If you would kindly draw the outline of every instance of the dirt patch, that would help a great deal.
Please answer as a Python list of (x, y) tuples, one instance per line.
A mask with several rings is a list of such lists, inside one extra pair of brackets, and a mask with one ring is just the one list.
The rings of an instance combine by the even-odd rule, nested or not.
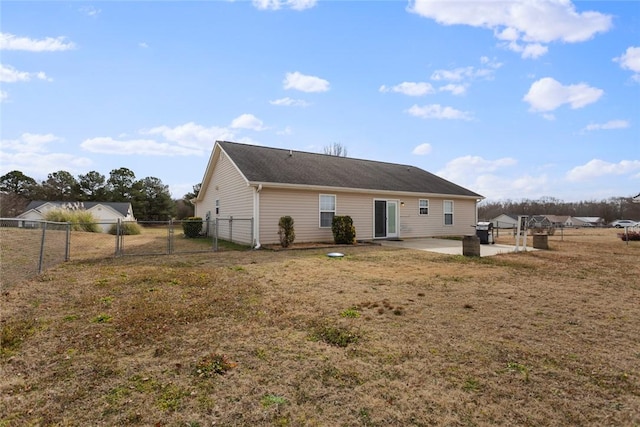
[(613, 229), (591, 234), (577, 233), (549, 238), (550, 250), (504, 255), (478, 259), (377, 246), (352, 247), (342, 258), (326, 257), (326, 248), (280, 251), (250, 251), (187, 255), (88, 260), (66, 263), (33, 280), (2, 288), (2, 362), (0, 424), (10, 426), (35, 425), (358, 425), (376, 426), (403, 425), (634, 425), (640, 423), (640, 323), (640, 242), (621, 242)]

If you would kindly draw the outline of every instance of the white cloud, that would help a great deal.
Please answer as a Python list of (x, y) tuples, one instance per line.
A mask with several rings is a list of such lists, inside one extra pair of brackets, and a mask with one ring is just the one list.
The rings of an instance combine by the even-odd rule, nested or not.
[(553, 111), (564, 104), (569, 104), (572, 109), (578, 109), (595, 102), (604, 94), (603, 90), (597, 88), (591, 87), (584, 83), (565, 86), (552, 78), (547, 77), (534, 82), (531, 86), (528, 93), (522, 99), (531, 105), (530, 111), (539, 112)]
[(19, 139), (9, 140), (2, 140), (2, 148), (22, 153), (26, 153), (47, 152), (47, 144), (62, 140), (59, 138), (52, 134), (39, 134), (23, 133)]
[(45, 72), (34, 72), (34, 73), (19, 71), (11, 66), (6, 66), (0, 63), (0, 82), (9, 83), (22, 82), (26, 82), (30, 81), (34, 78), (47, 81), (52, 81), (52, 79), (46, 76)]
[(534, 58), (546, 52), (544, 44), (555, 42), (576, 43), (591, 39), (598, 33), (604, 33), (612, 27), (612, 16), (593, 11), (578, 12), (570, 0), (553, 0), (531, 1), (526, 0), (445, 2), (426, 0), (410, 0), (407, 10), (445, 25), (467, 25), (480, 28), (491, 29), (497, 39), (507, 42), (505, 47), (520, 53), (524, 57)]
[(285, 79), (283, 82), (284, 89), (293, 89), (305, 92), (324, 92), (329, 90), (330, 83), (326, 80), (315, 76), (305, 75), (297, 71), (292, 73), (286, 73)]
[(640, 160), (623, 160), (617, 163), (612, 163), (597, 159), (593, 159), (585, 164), (571, 169), (566, 175), (567, 180), (572, 181), (585, 181), (607, 175), (625, 175), (640, 172)]
[(251, 114), (243, 114), (231, 121), (231, 127), (235, 129), (249, 129), (257, 131), (265, 130), (265, 128), (262, 121), (253, 115)]
[(73, 49), (77, 46), (72, 42), (67, 42), (65, 37), (58, 37), (54, 38), (50, 37), (38, 40), (25, 37), (18, 37), (9, 33), (0, 33), (0, 50), (20, 50), (36, 52), (51, 51), (63, 51)]
[(79, 11), (84, 14), (91, 17), (95, 17), (99, 15), (101, 12), (101, 10), (96, 8), (92, 6), (86, 6), (81, 8), (80, 7)]
[(0, 174), (4, 174), (13, 170), (19, 170), (27, 175), (31, 175), (35, 177), (42, 176), (48, 173), (61, 170), (65, 170), (71, 173), (81, 173), (86, 170), (92, 165), (92, 161), (85, 157), (79, 157), (71, 154), (61, 153), (7, 153), (0, 150)]
[(612, 59), (620, 64), (621, 68), (629, 70), (635, 73), (633, 77), (636, 81), (640, 81), (640, 47), (629, 47), (622, 56)]
[(202, 151), (198, 149), (177, 145), (145, 139), (116, 140), (110, 137), (97, 137), (84, 140), (80, 145), (84, 150), (95, 153), (126, 155), (172, 156), (178, 156), (201, 155)]
[(279, 135), (292, 135), (293, 133), (293, 129), (289, 126), (288, 126), (283, 129), (283, 130), (275, 132)]
[(430, 153), (432, 149), (432, 145), (428, 143), (424, 143), (417, 146), (413, 149), (412, 154), (419, 155), (426, 155)]
[(62, 139), (52, 134), (40, 134), (24, 133), (17, 139), (0, 141), (0, 175), (13, 170), (20, 170), (28, 175), (41, 176), (52, 171), (63, 170), (67, 170), (71, 172), (82, 171), (92, 164), (91, 160), (87, 158), (64, 153), (51, 153), (48, 148), (51, 143), (61, 142)]
[(6, 102), (8, 100), (9, 96), (7, 92), (5, 91), (0, 90), (0, 103)]
[(474, 72), (474, 68), (470, 66), (466, 67), (462, 67), (451, 70), (437, 70), (432, 73), (431, 79), (435, 81), (459, 81), (464, 78), (471, 77)]
[(444, 107), (438, 104), (432, 104), (423, 106), (414, 105), (406, 111), (413, 116), (428, 119), (449, 119), (472, 120), (472, 114), (470, 113), (458, 110), (451, 107)]
[(140, 134), (147, 135), (162, 135), (167, 141), (174, 142), (183, 147), (191, 148), (199, 150), (203, 152), (211, 150), (216, 140), (234, 140), (235, 136), (233, 132), (226, 128), (213, 126), (214, 127), (205, 127), (191, 122), (171, 128), (167, 126), (160, 126), (147, 130), (140, 131)]
[(624, 120), (611, 120), (607, 122), (599, 124), (590, 124), (586, 126), (584, 130), (588, 131), (601, 130), (621, 129), (628, 128), (630, 125), (628, 121)]
[(287, 7), (299, 11), (307, 9), (312, 8), (317, 4), (317, 0), (252, 0), (252, 4), (258, 9), (263, 10), (278, 10)]
[(469, 155), (453, 159), (447, 163), (444, 169), (438, 171), (437, 175), (470, 189), (490, 199), (509, 198), (516, 194), (526, 197), (532, 197), (541, 196), (547, 193), (549, 180), (545, 174), (534, 176), (526, 174), (520, 176), (512, 174), (518, 170), (513, 168), (518, 164), (516, 159), (508, 157), (491, 160), (478, 156)]
[(494, 78), (496, 70), (502, 67), (503, 64), (484, 56), (480, 58), (481, 67), (470, 66), (454, 68), (449, 70), (445, 69), (441, 69), (434, 71), (431, 75), (431, 80), (439, 82), (450, 82), (447, 84), (437, 89), (442, 92), (450, 92), (454, 95), (460, 95), (464, 94), (472, 81), (480, 79), (489, 80)]
[(412, 96), (421, 96), (434, 93), (435, 91), (433, 87), (430, 83), (422, 82), (404, 82), (397, 85), (390, 87), (383, 85), (379, 88), (379, 91), (384, 93), (388, 92), (392, 92), (401, 93), (405, 95)]
[(138, 42), (138, 46), (141, 48), (144, 48), (145, 49), (149, 47), (149, 45), (145, 42), (140, 42), (139, 44)]
[(482, 174), (489, 172), (494, 172), (500, 169), (513, 166), (517, 164), (516, 160), (509, 157), (501, 158), (494, 160), (488, 160), (481, 157), (468, 155), (456, 158), (447, 163), (444, 169), (438, 172), (438, 175), (452, 180), (453, 182), (460, 181), (466, 176), (472, 176)]
[(466, 85), (460, 84), (448, 84), (439, 88), (439, 91), (444, 92), (448, 91), (449, 92), (454, 95), (462, 95), (466, 93), (467, 87)]
[(537, 43), (521, 45), (516, 41), (512, 41), (504, 45), (502, 45), (515, 52), (521, 53), (521, 57), (526, 59), (530, 58), (532, 59), (536, 59), (544, 55), (548, 52), (548, 47)]
[(303, 100), (298, 99), (294, 99), (287, 97), (284, 98), (278, 99), (269, 102), (271, 105), (280, 106), (306, 107), (310, 105), (311, 104)]

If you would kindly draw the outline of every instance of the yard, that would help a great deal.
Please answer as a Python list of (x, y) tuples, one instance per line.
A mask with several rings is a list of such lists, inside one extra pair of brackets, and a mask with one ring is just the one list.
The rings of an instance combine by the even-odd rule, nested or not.
[[(511, 426), (640, 425), (640, 242), (623, 243), (612, 229), (599, 230), (567, 230), (550, 238), (551, 250), (502, 255), (479, 259), (376, 246), (341, 248), (345, 258), (328, 258), (326, 249), (275, 251), (227, 251), (215, 253), (71, 260), (35, 279), (2, 288), (1, 327), (0, 426), (51, 425), (238, 426), (387, 426), (392, 425)], [(499, 237), (501, 244), (514, 242), (506, 232)]]

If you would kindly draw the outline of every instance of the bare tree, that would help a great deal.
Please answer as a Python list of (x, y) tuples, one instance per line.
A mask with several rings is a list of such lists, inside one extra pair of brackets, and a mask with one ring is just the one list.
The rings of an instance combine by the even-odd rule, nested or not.
[(329, 155), (340, 157), (347, 157), (347, 151), (346, 147), (339, 143), (334, 143), (331, 145), (325, 146), (323, 150), (324, 154)]

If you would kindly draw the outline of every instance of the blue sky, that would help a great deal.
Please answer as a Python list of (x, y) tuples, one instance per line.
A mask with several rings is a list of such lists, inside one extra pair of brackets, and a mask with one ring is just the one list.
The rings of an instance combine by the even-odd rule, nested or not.
[(259, 0), (255, 1), (107, 2), (2, 2), (0, 43), (1, 175), (16, 169), (40, 181), (54, 171), (67, 170), (75, 176), (96, 170), (108, 177), (111, 170), (126, 166), (139, 178), (158, 177), (179, 198), (201, 181), (215, 139), (320, 153), (330, 144), (341, 143), (351, 157), (415, 165), (486, 196), (490, 200), (553, 197), (566, 201), (595, 200), (640, 193), (640, 1), (584, 1), (552, 0), (529, 2)]

